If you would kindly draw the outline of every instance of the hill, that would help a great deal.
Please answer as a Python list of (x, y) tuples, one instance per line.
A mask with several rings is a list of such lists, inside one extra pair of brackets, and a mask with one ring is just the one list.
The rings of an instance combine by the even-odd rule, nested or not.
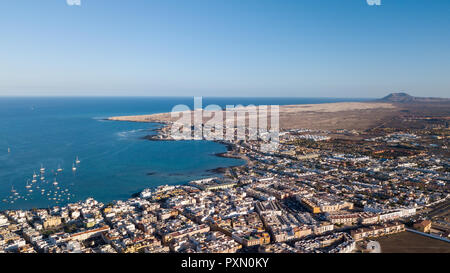
[(406, 93), (392, 93), (388, 95), (379, 100), (380, 101), (384, 102), (399, 103), (411, 103), (430, 102), (450, 102), (450, 99), (446, 98), (442, 98), (422, 97), (415, 97), (410, 95)]

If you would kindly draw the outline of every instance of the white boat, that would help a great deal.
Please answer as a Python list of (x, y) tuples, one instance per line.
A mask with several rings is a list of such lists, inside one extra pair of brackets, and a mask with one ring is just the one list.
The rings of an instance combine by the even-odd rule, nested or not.
[(73, 163), (72, 170), (74, 171), (78, 170), (77, 169)]
[(45, 177), (43, 176), (40, 177), (41, 180), (45, 180)]
[(28, 181), (27, 179), (27, 183), (25, 187), (27, 188), (31, 188), (31, 186), (28, 182)]
[(56, 177), (53, 183), (53, 185), (56, 185), (54, 186), (58, 185), (58, 182), (56, 181)]
[(34, 179), (35, 177), (36, 179), (37, 175), (34, 171), (33, 176)]
[(41, 165), (40, 172), (43, 173), (45, 172), (45, 169), (41, 163)]
[(31, 182), (33, 183), (37, 182), (36, 178), (33, 176), (33, 178)]
[(78, 164), (81, 162), (78, 157), (77, 155), (75, 163)]
[(59, 164), (58, 167), (57, 172), (62, 172), (63, 170)]

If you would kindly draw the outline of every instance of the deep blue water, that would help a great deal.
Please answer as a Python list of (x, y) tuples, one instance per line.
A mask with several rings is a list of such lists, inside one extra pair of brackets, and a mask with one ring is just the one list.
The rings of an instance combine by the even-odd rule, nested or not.
[[(103, 118), (113, 116), (157, 113), (170, 111), (177, 104), (193, 105), (193, 98), (155, 98), (0, 98), (0, 209), (8, 209), (44, 207), (81, 200), (91, 196), (102, 202), (129, 198), (132, 194), (145, 188), (166, 184), (180, 184), (196, 179), (215, 175), (208, 171), (215, 168), (245, 164), (242, 160), (217, 157), (213, 154), (226, 151), (224, 146), (218, 143), (203, 141), (182, 141), (178, 142), (152, 141), (145, 140), (140, 137), (153, 133), (152, 129), (158, 128), (159, 124), (105, 121)], [(203, 98), (203, 106), (210, 104), (227, 105), (306, 104), (345, 101), (361, 101), (354, 99), (274, 98)], [(37, 182), (31, 183), (33, 172), (38, 173), (42, 163), (46, 169), (43, 181), (37, 176)], [(71, 168), (77, 155), (81, 162), (74, 173)], [(65, 170), (55, 175), (59, 164)], [(25, 188), (28, 179), (31, 188)], [(58, 186), (52, 185), (56, 177)], [(18, 195), (12, 194), (13, 186)]]

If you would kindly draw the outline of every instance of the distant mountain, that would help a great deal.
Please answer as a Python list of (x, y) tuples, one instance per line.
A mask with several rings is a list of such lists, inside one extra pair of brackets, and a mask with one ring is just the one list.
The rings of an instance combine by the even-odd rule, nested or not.
[(386, 96), (381, 99), (382, 101), (391, 102), (409, 102), (414, 101), (415, 97), (412, 96), (406, 93), (392, 93)]
[(379, 100), (380, 101), (385, 102), (406, 103), (430, 102), (450, 102), (450, 99), (446, 98), (442, 98), (422, 97), (415, 97), (410, 95), (406, 93), (392, 93), (388, 95)]

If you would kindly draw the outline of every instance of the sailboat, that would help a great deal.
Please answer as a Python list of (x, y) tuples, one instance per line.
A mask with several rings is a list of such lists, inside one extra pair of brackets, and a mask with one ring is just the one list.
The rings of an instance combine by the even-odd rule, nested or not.
[(34, 171), (33, 176), (34, 179), (35, 177), (36, 179), (37, 175)]
[(40, 172), (43, 173), (45, 172), (45, 167), (44, 169), (43, 164), (41, 164)]
[(63, 170), (59, 164), (58, 167), (57, 172), (62, 172)]
[(17, 191), (15, 190), (13, 186), (12, 187), (11, 191), (14, 195), (18, 195)]
[(30, 181), (28, 179), (25, 187), (27, 188), (31, 188), (31, 186), (28, 182)]
[(8, 146), (8, 153), (12, 152), (11, 151), (11, 150)]
[(32, 183), (33, 183), (37, 182), (36, 178), (33, 176)]
[(56, 185), (54, 186), (58, 185), (58, 182), (56, 181), (56, 177), (53, 183), (53, 185)]
[(73, 164), (72, 169), (74, 171), (76, 171), (77, 167), (76, 169), (75, 164)]
[(78, 164), (81, 162), (78, 157), (77, 155), (75, 163)]

